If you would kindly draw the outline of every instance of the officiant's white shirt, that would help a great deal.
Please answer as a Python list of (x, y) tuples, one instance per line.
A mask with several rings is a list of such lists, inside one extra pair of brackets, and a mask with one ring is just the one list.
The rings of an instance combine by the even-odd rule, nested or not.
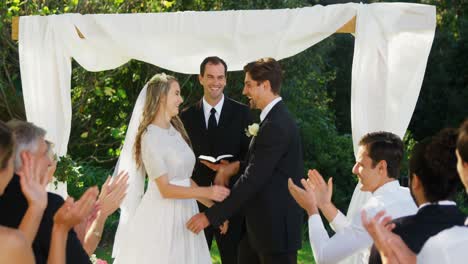
[[(315, 260), (317, 264), (331, 263), (335, 264), (357, 253), (359, 254), (359, 263), (368, 263), (370, 251), (370, 247), (374, 242), (363, 226), (361, 220), (361, 215), (357, 214), (350, 220), (339, 211), (337, 215), (330, 224), (336, 233), (330, 239), (319, 214), (311, 215), (308, 221), (309, 229), (309, 238)], [(385, 210), (388, 215), (394, 218), (416, 214), (417, 208), (408, 189), (400, 186), (398, 181), (396, 180), (385, 184), (376, 190), (361, 209), (367, 212), (368, 217), (372, 217), (381, 210)]]
[(209, 118), (211, 114), (211, 109), (214, 108), (215, 108), (216, 112), (215, 114), (216, 122), (218, 125), (219, 123), (220, 116), (224, 102), (224, 94), (223, 94), (221, 99), (214, 107), (209, 104), (205, 99), (205, 97), (204, 96), (202, 101), (203, 103), (203, 109), (205, 118), (205, 122), (206, 128), (208, 128), (208, 124)]
[(417, 257), (417, 263), (426, 264), (460, 264), (468, 262), (468, 227), (457, 226), (447, 229), (430, 238), (425, 244)]

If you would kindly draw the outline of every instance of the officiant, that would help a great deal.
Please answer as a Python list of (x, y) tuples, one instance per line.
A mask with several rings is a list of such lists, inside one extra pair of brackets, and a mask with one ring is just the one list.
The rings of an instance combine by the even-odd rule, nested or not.
[[(233, 155), (229, 160), (221, 162), (239, 162), (243, 160), (248, 150), (250, 139), (246, 134), (247, 127), (253, 123), (253, 119), (249, 107), (225, 96), (224, 91), (227, 79), (227, 64), (220, 57), (212, 56), (204, 59), (200, 66), (199, 82), (203, 88), (203, 97), (184, 111), (180, 115), (191, 141), (193, 150), (197, 158), (201, 155), (216, 157), (223, 155)], [(204, 230), (209, 249), (213, 239), (215, 237), (223, 264), (237, 264), (237, 250), (241, 237), (241, 231), (243, 219), (241, 212), (229, 219), (229, 227), (226, 234), (221, 234), (218, 227), (210, 227)], [(231, 188), (240, 175), (235, 175), (230, 178), (224, 178), (220, 175), (216, 176), (216, 172), (203, 165), (198, 158), (191, 178), (200, 186), (223, 185)], [(198, 202), (198, 204), (201, 213), (207, 208)]]

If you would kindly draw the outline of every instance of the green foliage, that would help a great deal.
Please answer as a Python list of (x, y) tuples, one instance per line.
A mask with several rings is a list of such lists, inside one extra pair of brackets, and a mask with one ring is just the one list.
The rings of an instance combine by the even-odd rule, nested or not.
[(73, 161), (69, 155), (65, 155), (58, 160), (56, 170), (54, 174), (55, 180), (55, 184), (57, 184), (57, 181), (65, 182), (69, 181), (68, 180), (70, 176), (70, 179), (75, 179), (81, 176), (79, 170), (80, 168), (75, 161)]
[(419, 99), (409, 129), (414, 132), (415, 138), (419, 140), (434, 134), (444, 127), (457, 127), (464, 119), (468, 117), (468, 107), (466, 106), (468, 101), (468, 69), (465, 64), (468, 60), (468, 32), (468, 2), (464, 1), (436, 0), (426, 1), (437, 6), (437, 28), (436, 33)]
[(93, 186), (102, 186), (109, 174), (113, 172), (108, 169), (101, 167), (96, 166), (89, 162), (84, 161), (80, 160), (72, 160), (68, 163), (73, 165), (68, 168), (68, 170), (73, 172), (67, 175), (68, 194), (73, 197), (77, 198), (81, 196), (88, 187)]
[(285, 79), (282, 91), (282, 95), (290, 110), (295, 116), (301, 130), (304, 157), (306, 170), (311, 169), (316, 169), (326, 178), (333, 176), (335, 185), (333, 198), (336, 205), (342, 210), (346, 211), (357, 179), (352, 175), (351, 170), (354, 163), (354, 158), (352, 148), (352, 140), (350, 134), (339, 135), (335, 126), (335, 117), (330, 106), (332, 99), (328, 93), (330, 81), (334, 80), (337, 72), (329, 66), (328, 54), (335, 49), (333, 39), (327, 39), (303, 52), (282, 62), (282, 66), (285, 70)]

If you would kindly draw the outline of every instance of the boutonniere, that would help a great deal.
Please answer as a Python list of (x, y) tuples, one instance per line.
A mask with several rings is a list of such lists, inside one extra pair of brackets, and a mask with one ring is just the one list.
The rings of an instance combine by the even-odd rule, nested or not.
[(258, 123), (254, 123), (250, 125), (245, 129), (246, 136), (248, 137), (257, 136), (257, 134), (259, 129), (259, 125)]

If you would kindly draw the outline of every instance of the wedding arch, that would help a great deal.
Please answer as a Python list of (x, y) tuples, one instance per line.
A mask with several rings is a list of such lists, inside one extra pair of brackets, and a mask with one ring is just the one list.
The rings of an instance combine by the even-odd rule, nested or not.
[[(241, 70), (246, 63), (267, 56), (278, 60), (292, 56), (327, 38), (355, 18), (355, 38), (351, 90), (351, 109), (352, 135), (355, 154), (358, 140), (366, 133), (374, 131), (389, 131), (403, 137), (412, 116), (420, 90), (436, 27), (436, 10), (434, 6), (406, 3), (385, 3), (363, 4), (350, 3), (325, 6), (317, 6), (293, 9), (197, 12), (154, 13), (148, 14), (98, 14), (90, 15), (72, 14), (20, 17), (18, 35), (21, 78), (27, 119), (46, 129), (48, 138), (56, 143), (56, 150), (59, 155), (66, 154), (71, 128), (71, 57), (88, 71), (101, 71), (116, 68), (132, 59), (140, 60), (168, 70), (189, 74), (197, 74), (200, 61), (207, 56), (216, 55), (224, 58), (232, 71)], [(347, 214), (353, 214), (366, 198), (357, 187)]]

